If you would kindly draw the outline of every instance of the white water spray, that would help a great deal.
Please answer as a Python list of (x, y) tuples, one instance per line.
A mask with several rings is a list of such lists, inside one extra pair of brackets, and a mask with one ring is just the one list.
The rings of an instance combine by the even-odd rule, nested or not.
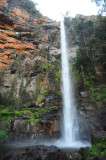
[(61, 140), (59, 141), (58, 141), (57, 145), (61, 147), (71, 147), (78, 148), (88, 146), (91, 144), (84, 142), (83, 144), (80, 139), (80, 135), (78, 121), (78, 116), (76, 107), (74, 102), (74, 98), (72, 86), (70, 74), (69, 63), (68, 53), (67, 48), (66, 40), (66, 36), (64, 23), (62, 20), (61, 25), (61, 41), (62, 59), (62, 78), (63, 96), (63, 103), (64, 107), (63, 112), (63, 119), (64, 117), (63, 124), (63, 136)]
[(71, 84), (70, 86), (70, 82), (71, 78), (70, 80), (69, 64), (67, 48), (66, 41), (65, 28), (63, 20), (61, 23), (61, 41), (62, 57), (62, 75), (63, 91), (63, 100), (64, 108), (63, 113), (64, 119), (63, 126), (64, 124), (63, 133), (63, 137), (66, 144), (72, 143), (74, 137), (73, 132), (73, 120), (74, 116), (73, 118), (74, 111), (73, 113), (74, 109), (73, 98)]

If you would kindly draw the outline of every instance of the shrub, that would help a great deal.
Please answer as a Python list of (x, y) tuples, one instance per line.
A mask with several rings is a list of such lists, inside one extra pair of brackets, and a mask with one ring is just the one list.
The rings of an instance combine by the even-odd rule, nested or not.
[(8, 136), (4, 130), (0, 131), (0, 139), (3, 140), (7, 140), (8, 138)]

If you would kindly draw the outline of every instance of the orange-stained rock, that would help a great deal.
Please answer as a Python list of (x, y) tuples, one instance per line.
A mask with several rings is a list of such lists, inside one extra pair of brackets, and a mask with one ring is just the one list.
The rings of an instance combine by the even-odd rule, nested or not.
[(0, 40), (8, 41), (10, 43), (18, 43), (19, 41), (14, 38), (7, 36), (9, 35), (4, 34), (7, 33), (11, 34), (11, 32), (9, 31), (4, 31), (4, 33), (2, 33), (1, 31), (0, 34)]
[(9, 37), (11, 38), (9, 38), (8, 36), (8, 42), (11, 43), (18, 43), (19, 41), (14, 38)]
[(21, 21), (22, 17), (24, 19), (28, 19), (29, 20), (30, 15), (27, 11), (19, 9), (20, 8), (14, 8), (12, 14), (14, 16), (16, 16), (16, 14)]
[(6, 41), (7, 41), (8, 37), (7, 38), (6, 34), (2, 33), (1, 31), (0, 34), (0, 39)]
[(42, 57), (40, 56), (36, 56), (36, 59), (39, 61), (44, 61)]
[(0, 22), (0, 29), (4, 29), (11, 30), (12, 32), (13, 29), (14, 28), (6, 24), (4, 24)]
[(2, 40), (0, 40), (0, 44), (1, 42), (3, 45), (4, 41)]
[(45, 35), (39, 38), (41, 41), (45, 41), (48, 40), (49, 35), (47, 35), (49, 34)]
[[(38, 38), (37, 39), (35, 44), (34, 42), (34, 37), (36, 32), (31, 28), (32, 29), (30, 33), (29, 29), (30, 31), (30, 25), (29, 27), (30, 23), (32, 28), (32, 25), (39, 25), (39, 23), (44, 23), (49, 19), (42, 16), (38, 18), (36, 15), (31, 17), (31, 14), (24, 9), (23, 9), (19, 6), (13, 7), (14, 5), (12, 7), (7, 4), (10, 2), (6, 0), (0, 0), (0, 6), (2, 9), (0, 12), (3, 16), (1, 20), (0, 21), (0, 68), (4, 67), (9, 64), (14, 59), (10, 58), (13, 56), (13, 57), (18, 55), (23, 52), (29, 56), (33, 55), (31, 54), (35, 54), (39, 55), (42, 52), (44, 52), (42, 48), (37, 49), (37, 45), (33, 45), (40, 42), (38, 41), (45, 41), (48, 39), (48, 35), (45, 34), (41, 35), (39, 34)], [(36, 59), (40, 61), (44, 61), (43, 60), (41, 56), (36, 56)], [(28, 30), (25, 30), (25, 28), (28, 24)], [(39, 32), (41, 31), (42, 33), (42, 30), (39, 30)], [(22, 36), (22, 41), (21, 39), (20, 36), (21, 38)], [(16, 31), (17, 29), (18, 33)], [(29, 32), (24, 32), (27, 31)], [(19, 38), (20, 38), (20, 40), (18, 39)], [(6, 9), (6, 13), (5, 11)], [(22, 32), (20, 33), (18, 32)], [(19, 36), (17, 35), (19, 34)], [(7, 6), (8, 5), (8, 8)]]
[(3, 5), (1, 0), (0, 1), (0, 7)]
[(6, 24), (5, 25), (5, 29), (9, 30), (13, 30), (13, 27)]
[(7, 55), (2, 56), (4, 57), (0, 57), (0, 69), (6, 66), (7, 65), (12, 61), (10, 60), (9, 60)]
[(5, 45), (4, 43), (4, 48), (11, 49), (16, 49), (21, 50), (30, 49), (34, 50), (35, 49), (32, 43), (21, 44), (7, 43)]
[(15, 29), (19, 26), (16, 24), (14, 24), (13, 27)]
[(0, 44), (0, 49), (3, 49), (4, 48), (4, 44)]
[(4, 64), (0, 63), (0, 69), (6, 66), (6, 64)]
[(31, 55), (31, 51), (25, 51), (23, 52), (30, 56)]
[(14, 32), (6, 30), (5, 29), (4, 33), (10, 36), (13, 36), (14, 34)]
[(36, 24), (38, 20), (36, 17), (33, 19), (33, 24)]
[(9, 55), (14, 51), (12, 50), (7, 50), (5, 51), (0, 53), (0, 57), (4, 56), (5, 55)]
[(5, 59), (7, 59), (9, 57), (5, 55), (4, 58)]
[(0, 29), (4, 29), (5, 28), (0, 22)]
[(52, 133), (54, 130), (54, 122), (52, 122), (49, 129), (49, 135), (52, 135)]

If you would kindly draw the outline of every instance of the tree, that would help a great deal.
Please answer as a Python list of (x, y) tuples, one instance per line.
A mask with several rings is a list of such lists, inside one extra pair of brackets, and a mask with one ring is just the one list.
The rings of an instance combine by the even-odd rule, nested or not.
[(99, 8), (99, 13), (103, 14), (104, 12), (106, 15), (106, 0), (91, 0), (91, 1), (96, 3), (96, 4), (100, 9)]
[(77, 53), (76, 61), (75, 63), (75, 67), (80, 74), (81, 71), (83, 67), (83, 73), (87, 73), (87, 75), (94, 75), (95, 73), (96, 67), (100, 66), (100, 69), (103, 75), (105, 75), (106, 74), (105, 69), (106, 71), (106, 17), (102, 16), (99, 15), (95, 21), (89, 21), (82, 19), (74, 18), (72, 19), (68, 17), (65, 18), (65, 26), (66, 24), (68, 38), (70, 43), (69, 42), (70, 47), (72, 43), (79, 46), (79, 50)]

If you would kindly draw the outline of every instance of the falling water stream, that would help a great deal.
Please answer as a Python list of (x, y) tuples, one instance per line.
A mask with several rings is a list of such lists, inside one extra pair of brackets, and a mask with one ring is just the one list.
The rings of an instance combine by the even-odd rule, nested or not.
[(62, 63), (62, 80), (63, 104), (64, 108), (63, 109), (63, 134), (62, 138), (58, 142), (58, 146), (69, 147), (79, 148), (81, 147), (88, 146), (91, 145), (87, 142), (82, 142), (80, 136), (79, 126), (78, 121), (79, 123), (78, 115), (75, 103), (74, 100), (75, 102), (72, 86), (71, 77), (69, 65), (69, 60), (67, 48), (66, 37), (64, 22), (62, 19), (61, 26), (61, 45), (62, 57), (61, 55)]
[(63, 138), (66, 145), (69, 145), (69, 143), (73, 144), (71, 143), (76, 140), (76, 133), (78, 136), (78, 127), (77, 130), (73, 129), (77, 126), (74, 126), (74, 121), (75, 109), (73, 93), (72, 88), (70, 74), (69, 65), (69, 61), (67, 49), (66, 38), (64, 22), (62, 20), (61, 25), (61, 42), (62, 58), (62, 76), (63, 92), (63, 102), (64, 108), (63, 113), (64, 119), (63, 126), (64, 124), (63, 129)]

